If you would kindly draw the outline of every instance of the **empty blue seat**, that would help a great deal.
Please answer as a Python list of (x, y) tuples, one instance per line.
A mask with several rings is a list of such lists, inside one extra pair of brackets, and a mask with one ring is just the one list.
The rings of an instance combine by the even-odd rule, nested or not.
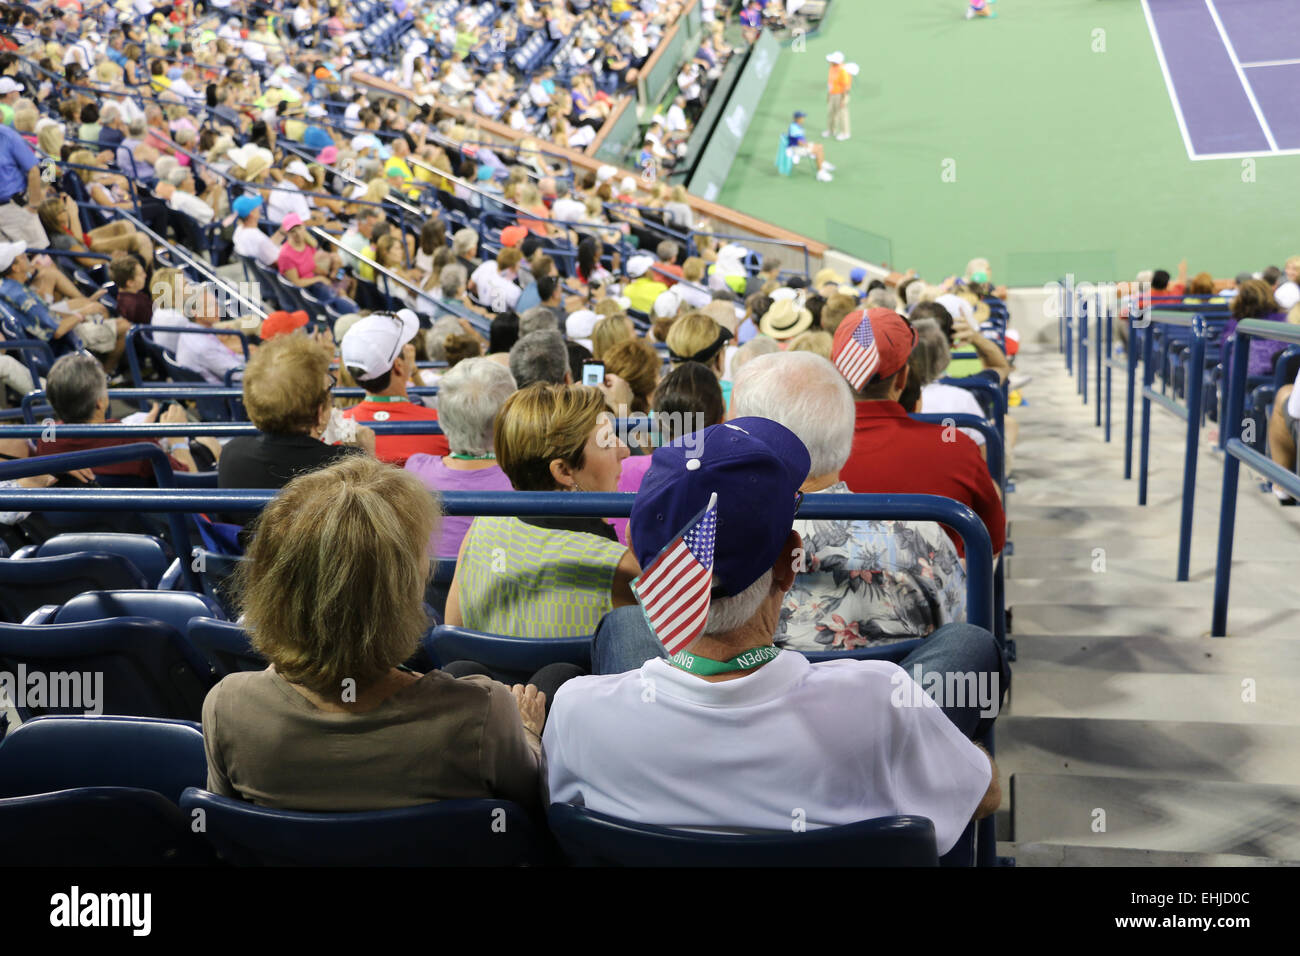
[(780, 832), (736, 835), (680, 830), (623, 820), (579, 806), (553, 803), (547, 811), (551, 830), (569, 861), (578, 865), (755, 867), (760, 866), (938, 866), (935, 831), (931, 820), (916, 816), (895, 816), (800, 832)]
[(432, 629), (423, 640), (423, 646), (430, 659), (440, 666), (459, 660), (475, 661), (490, 669), (525, 677), (530, 676), (542, 667), (554, 663), (572, 663), (589, 672), (591, 667), (591, 638), (520, 638), (489, 634), (459, 627), (441, 625)]
[(84, 591), (101, 589), (112, 590), (149, 589), (152, 584), (132, 562), (118, 555), (101, 552), (85, 552), (53, 557), (0, 559), (0, 619), (19, 624), (37, 610), (48, 605), (60, 605)]
[(252, 646), (245, 630), (238, 624), (203, 616), (190, 619), (185, 631), (190, 642), (210, 663), (214, 676), (219, 679), (229, 674), (244, 671), (258, 671), (266, 668), (267, 662)]
[(267, 808), (191, 788), (182, 795), (180, 807), (188, 813), (203, 811), (206, 839), (224, 861), (237, 865), (357, 866), (499, 866), (547, 863), (546, 844), (521, 807), (509, 801), (488, 799), (454, 800), (392, 810), (344, 813), (313, 813)]
[(207, 662), (179, 632), (165, 624), (141, 618), (120, 618), (82, 623), (36, 626), (0, 623), (0, 664), (13, 673), (21, 663), (30, 672), (80, 674), (81, 701), (19, 701), (16, 708), (23, 721), (40, 714), (79, 714), (96, 707), (99, 713), (192, 720), (200, 719), (203, 698), (214, 682)]
[(206, 762), (202, 735), (198, 723), (123, 716), (77, 717), (44, 717), (32, 719), (8, 734), (0, 745), (0, 797), (7, 798), (85, 787), (126, 787), (156, 791), (176, 804), (186, 787), (206, 785)]
[(95, 786), (0, 800), (0, 846), (4, 847), (5, 864), (11, 866), (144, 866), (209, 864), (214, 861), (210, 849), (190, 831), (189, 819), (174, 803), (158, 793), (145, 789)]
[(203, 595), (181, 591), (90, 591), (73, 598), (54, 611), (48, 622), (52, 624), (68, 624), (122, 617), (135, 617), (146, 618), (167, 624), (179, 633), (186, 634), (191, 619), (197, 617), (210, 617), (224, 619), (225, 616), (217, 602)]

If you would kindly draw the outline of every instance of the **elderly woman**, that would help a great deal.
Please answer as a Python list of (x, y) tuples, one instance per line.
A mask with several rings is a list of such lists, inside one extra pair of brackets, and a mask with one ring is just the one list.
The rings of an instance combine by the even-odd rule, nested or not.
[[(630, 583), (640, 572), (632, 552), (617, 542), (613, 527), (597, 518), (479, 517), (463, 540), (446, 606), (446, 623), (509, 636), (539, 638), (593, 635), (602, 616), (614, 607), (634, 603)], [(615, 492), (627, 448), (616, 435), (601, 391), (591, 388), (538, 383), (513, 394), (503, 407), (496, 421), (493, 445), (500, 465), (516, 491)]]
[(308, 811), (368, 811), (420, 805), (445, 799), (502, 798), (536, 810), (540, 796), (539, 763), (545, 700), (535, 687), (509, 689), (483, 677), (457, 679), (437, 669), (421, 675), (404, 667), (429, 625), (421, 597), (430, 569), (427, 546), (438, 525), (438, 506), (415, 476), (360, 456), (294, 479), (266, 508), (236, 580), (245, 622), (254, 647), (270, 662), (265, 670), (228, 675), (208, 695), (202, 708), (209, 791), (265, 806)]
[[(925, 636), (944, 624), (965, 619), (965, 573), (952, 542), (939, 525), (932, 522), (811, 520), (794, 522), (803, 542), (804, 565), (783, 602), (776, 638), (777, 645), (796, 650), (845, 650)], [(850, 489), (838, 476), (851, 451), (854, 430), (853, 395), (832, 362), (808, 351), (762, 355), (746, 363), (736, 379), (731, 408), (732, 418), (758, 416), (778, 422), (793, 431), (806, 446), (811, 456), (810, 474), (800, 490), (804, 493), (844, 494)]]
[[(485, 358), (470, 358), (460, 362), (441, 378), (439, 395), (439, 422), (452, 450), (447, 457), (416, 453), (407, 460), (405, 467), (434, 491), (510, 491), (512, 486), (509, 479), (498, 464), (493, 444), (495, 418), (516, 387), (513, 377), (506, 368)], [(440, 535), (433, 543), (433, 554), (440, 558), (456, 558), (473, 519), (469, 517), (449, 517), (444, 520)]]
[[(328, 444), (321, 439), (334, 416), (330, 390), (335, 383), (330, 371), (333, 344), (315, 340), (300, 332), (275, 337), (256, 348), (243, 374), (243, 404), (259, 435), (233, 438), (224, 448), (219, 467), (219, 486), (223, 488), (281, 488), (297, 475), (331, 465), (340, 459), (361, 453), (374, 454), (374, 432), (359, 424), (354, 437), (342, 445)], [(233, 518), (233, 523), (243, 523), (245, 516)]]

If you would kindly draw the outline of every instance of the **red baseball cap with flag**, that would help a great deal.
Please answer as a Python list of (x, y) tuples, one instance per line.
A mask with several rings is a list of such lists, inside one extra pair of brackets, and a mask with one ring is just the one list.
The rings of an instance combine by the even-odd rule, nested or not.
[(890, 377), (901, 369), (907, 362), (916, 340), (916, 333), (904, 317), (890, 309), (875, 308), (868, 310), (857, 310), (847, 315), (835, 331), (832, 347), (832, 360), (854, 390), (860, 390), (873, 381)]

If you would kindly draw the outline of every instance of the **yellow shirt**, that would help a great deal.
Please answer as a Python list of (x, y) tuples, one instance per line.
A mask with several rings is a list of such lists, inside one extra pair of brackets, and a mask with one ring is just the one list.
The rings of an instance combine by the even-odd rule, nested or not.
[[(385, 176), (390, 177), (390, 171), (395, 169), (399, 171), (403, 179), (403, 184), (414, 182), (416, 178), (411, 169), (404, 159), (392, 155), (385, 163), (384, 168)], [(420, 195), (420, 189), (413, 187), (406, 191), (410, 198), (418, 199)]]

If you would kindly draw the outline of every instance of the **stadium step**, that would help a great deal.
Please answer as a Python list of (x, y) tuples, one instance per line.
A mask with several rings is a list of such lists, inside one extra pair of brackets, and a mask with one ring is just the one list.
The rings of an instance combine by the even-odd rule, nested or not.
[[(1025, 393), (1030, 403), (1011, 410), (1021, 426), (1008, 509), (1007, 597), (1018, 654), (1011, 693), (998, 724), (997, 755), (1006, 794), (998, 818), (1001, 854), (1015, 857), (1018, 865), (1272, 865), (1300, 860), (1300, 645), (1294, 641), (1300, 605), (1293, 569), (1300, 542), (1300, 509), (1280, 509), (1246, 469), (1240, 481), (1228, 638), (1209, 638), (1223, 460), (1203, 432), (1198, 465), (1190, 582), (1175, 582), (1185, 425), (1160, 409), (1152, 410), (1149, 505), (1137, 506), (1137, 481), (1123, 476), (1123, 378), (1116, 378), (1113, 441), (1106, 445), (1094, 423), (1094, 407), (1082, 405), (1058, 352), (1030, 348), (1016, 362), (1036, 377)], [(1095, 810), (1105, 811), (1105, 831), (1094, 832)]]
[(1085, 847), (1113, 847), (1181, 853), (1204, 853), (1300, 860), (1300, 787), (1194, 780), (1174, 780), (1128, 777), (1020, 773), (1012, 776), (1012, 842), (1063, 844)]
[(1293, 725), (1229, 724), (1208, 720), (1191, 721), (1106, 719), (1082, 717), (1006, 717), (999, 724), (998, 764), (1004, 776), (1022, 773), (1183, 780), (1190, 779), (1300, 787), (1300, 765), (1292, 759), (1296, 729)]

